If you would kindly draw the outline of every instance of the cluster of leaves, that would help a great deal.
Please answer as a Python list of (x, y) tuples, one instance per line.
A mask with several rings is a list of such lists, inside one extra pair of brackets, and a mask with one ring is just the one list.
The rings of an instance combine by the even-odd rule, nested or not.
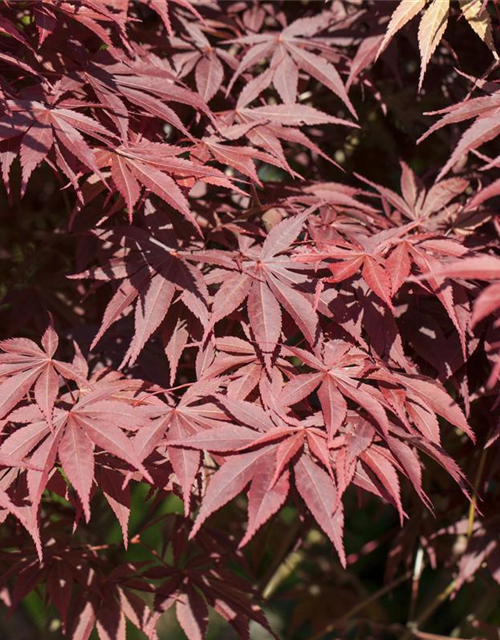
[[(174, 0), (40, 0), (2, 3), (0, 10), (0, 157), (5, 194), (14, 230), (46, 202), (58, 215), (37, 230), (40, 253), (18, 259), (26, 267), (13, 269), (16, 240), (0, 249), (10, 268), (0, 310), (9, 328), (0, 346), (0, 595), (11, 610), (33, 593), (42, 594), (66, 638), (86, 640), (96, 628), (100, 640), (121, 640), (132, 627), (154, 640), (172, 608), (189, 640), (202, 640), (207, 633), (210, 608), (247, 639), (251, 621), (278, 638), (261, 606), (289, 553), (310, 553), (312, 531), (336, 550), (330, 565), (347, 572), (357, 553), (343, 543), (356, 497), (363, 504), (392, 505), (402, 530), (392, 538), (388, 576), (405, 563), (413, 579), (410, 616), (418, 594), (423, 552), (430, 567), (442, 562), (455, 577), (445, 595), (453, 594), (486, 563), (499, 584), (498, 522), (494, 512), (496, 464), (485, 459), (499, 439), (500, 331), (500, 223), (494, 201), (500, 190), (495, 140), (500, 134), (498, 62), (492, 26), (499, 17), (482, 0), (444, 1), (229, 2)], [(396, 83), (412, 83), (418, 111), (441, 118), (418, 132), (426, 145), (441, 135), (442, 161), (431, 151), (431, 169), (420, 179), (410, 153), (396, 165), (397, 179), (383, 185), (376, 172), (362, 171), (347, 157), (371, 123), (391, 116)], [(469, 73), (454, 68), (462, 56), (443, 38), (451, 12), (450, 31), (465, 24), (486, 65)], [(397, 47), (415, 43), (411, 19), (423, 10), (417, 38), (422, 60), (419, 81), (408, 64), (399, 70)], [(293, 621), (322, 637), (346, 623), (314, 615)], [(56, 270), (42, 261), (47, 240), (68, 257)], [(446, 103), (434, 101), (424, 79), (426, 69), (445, 90)], [(290, 537), (276, 547), (270, 534), (291, 514)], [(118, 521), (122, 541), (109, 541), (98, 519)], [(448, 521), (424, 519), (446, 502)], [(441, 540), (468, 539), (464, 551)], [(152, 547), (147, 540), (153, 529), (162, 534)]]

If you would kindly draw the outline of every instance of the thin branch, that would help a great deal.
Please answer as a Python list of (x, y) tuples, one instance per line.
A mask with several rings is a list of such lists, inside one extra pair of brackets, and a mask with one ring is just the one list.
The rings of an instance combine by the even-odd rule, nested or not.
[[(474, 484), (475, 492), (472, 497), (469, 508), (467, 538), (469, 542), (472, 537), (474, 526), (475, 516), (477, 508), (477, 504), (479, 487), (481, 483), (484, 471), (488, 449), (483, 447), (480, 457)], [(492, 431), (490, 427), (486, 441), (487, 443), (489, 439)]]
[(416, 638), (423, 640), (468, 640), (466, 639), (457, 637), (453, 636), (454, 637), (418, 631), (414, 631), (413, 634)]
[(419, 631), (419, 627), (424, 624), (427, 620), (442, 603), (446, 601), (455, 589), (456, 584), (456, 580), (452, 580), (437, 597), (433, 599), (430, 603), (421, 613), (414, 622), (409, 623), (411, 626), (407, 631), (399, 640), (409, 640), (413, 637), (418, 637), (417, 633), (423, 633)]
[(280, 547), (275, 555), (274, 560), (270, 565), (264, 575), (261, 581), (262, 598), (266, 600), (270, 598), (282, 581), (280, 569), (283, 566), (287, 567), (287, 562), (292, 554), (292, 550), (294, 546), (302, 524), (300, 520), (296, 520), (294, 524), (288, 528), (287, 532), (283, 535)]
[(392, 590), (412, 577), (412, 571), (409, 570), (372, 594), (367, 598), (353, 607), (342, 616), (326, 626), (324, 629), (310, 637), (308, 640), (320, 640), (327, 634), (344, 625), (348, 620), (352, 618), (368, 606)]

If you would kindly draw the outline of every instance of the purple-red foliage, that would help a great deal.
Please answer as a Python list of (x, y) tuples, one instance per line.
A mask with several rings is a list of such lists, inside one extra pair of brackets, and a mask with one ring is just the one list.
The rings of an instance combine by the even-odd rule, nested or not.
[[(54, 605), (67, 638), (87, 640), (95, 627), (101, 640), (125, 639), (127, 621), (153, 640), (163, 613), (172, 606), (189, 640), (203, 640), (212, 608), (245, 639), (252, 620), (275, 636), (261, 608), (262, 596), (247, 568), (247, 548), (285, 506), (297, 508), (298, 528), (289, 548), (299, 548), (313, 526), (327, 535), (343, 568), (350, 566), (343, 533), (350, 515), (343, 502), (353, 490), (362, 504), (368, 493), (394, 506), (405, 533), (417, 500), (431, 513), (437, 493), (427, 474), (441, 466), (462, 491), (460, 520), (396, 542), (391, 559), (408, 552), (411, 565), (416, 537), (435, 565), (435, 541), (446, 535), (472, 535), (467, 551), (456, 563), (458, 589), (485, 561), (499, 583), (497, 523), (489, 530), (490, 507), (462, 521), (470, 500), (486, 489), (484, 476), (458, 458), (475, 453), (474, 443), (497, 448), (500, 368), (500, 223), (493, 201), (500, 192), (498, 148), (479, 149), (500, 136), (500, 94), (492, 24), (499, 20), (480, 0), (467, 0), (455, 8), (447, 1), (234, 2), (171, 0), (39, 0), (1, 3), (0, 12), (0, 157), (6, 198), (20, 212), (40, 174), (57, 183), (64, 199), (54, 196), (54, 206), (66, 207), (65, 222), (53, 235), (66, 234), (72, 248), (61, 280), (30, 298), (7, 293), (6, 317), (22, 336), (0, 341), (0, 490), (1, 598), (12, 608), (43, 584), (45, 601)], [(415, 60), (403, 37), (416, 14), (423, 12), (417, 37), (422, 63), (420, 80), (403, 70), (405, 81), (426, 94), (425, 70), (447, 65), (440, 43), (450, 14), (450, 31), (465, 20), (490, 49), (491, 67), (460, 76), (469, 93), (452, 86), (458, 72), (447, 72), (446, 107), (428, 112), (426, 137), (439, 135), (448, 152), (442, 165), (431, 167), (423, 181), (401, 160), (399, 191), (342, 168), (346, 140), (360, 140), (372, 121), (363, 100), (385, 115), (392, 108), (389, 94), (380, 94), (372, 70), (382, 66), (395, 84), (401, 81), (396, 44)], [(159, 522), (164, 542), (145, 556), (116, 556), (91, 522), (109, 509), (117, 517), (125, 546), (145, 545), (142, 531)], [(183, 515), (161, 511), (167, 497), (182, 499)], [(224, 507), (234, 523), (211, 527), (211, 516)], [(137, 485), (146, 486), (145, 501), (130, 503)], [(144, 523), (130, 538), (129, 517)], [(241, 517), (241, 494), (246, 494), (247, 519)]]

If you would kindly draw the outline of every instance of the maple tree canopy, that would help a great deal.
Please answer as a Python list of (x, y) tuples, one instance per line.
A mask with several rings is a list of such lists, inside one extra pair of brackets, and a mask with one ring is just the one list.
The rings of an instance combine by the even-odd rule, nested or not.
[[(109, 640), (175, 638), (177, 624), (188, 639), (225, 638), (227, 624), (242, 639), (269, 637), (296, 640), (339, 638), (497, 638), (500, 575), (498, 450), (500, 431), (500, 175), (500, 60), (498, 54), (499, 5), (476, 0), (223, 1), (219, 0), (10, 0), (0, 3), (0, 228), (0, 599), (3, 610), (41, 612), (30, 637)], [(487, 590), (490, 605), (476, 611), (462, 595), (463, 611), (432, 626), (434, 610), (457, 594), (476, 594)], [(405, 614), (366, 608), (396, 588)], [(433, 574), (443, 593), (420, 585)], [(421, 606), (426, 589), (436, 602)]]

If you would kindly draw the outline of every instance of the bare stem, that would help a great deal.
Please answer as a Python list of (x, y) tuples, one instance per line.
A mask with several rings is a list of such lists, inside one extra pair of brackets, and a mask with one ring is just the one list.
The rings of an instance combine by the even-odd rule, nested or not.
[(445, 588), (421, 613), (414, 622), (409, 623), (409, 627), (405, 634), (399, 640), (409, 640), (413, 637), (419, 637), (417, 634), (421, 633), (418, 628), (427, 621), (427, 620), (442, 603), (447, 600), (454, 590), (456, 585), (456, 580), (452, 580)]
[(464, 639), (453, 636), (453, 637), (430, 633), (417, 631), (414, 631), (413, 634), (416, 638), (423, 640), (466, 640)]
[(261, 581), (262, 589), (262, 595), (264, 599), (268, 599), (275, 592), (281, 581), (281, 574), (280, 569), (282, 565), (286, 565), (288, 559), (291, 554), (290, 552), (298, 536), (301, 525), (300, 521), (296, 520), (294, 524), (290, 526), (282, 538), (280, 546), (273, 560), (264, 575)]
[[(469, 541), (472, 536), (477, 505), (477, 502), (479, 487), (483, 476), (488, 449), (482, 448), (477, 471), (474, 483), (474, 487), (476, 492), (472, 497), (469, 508), (467, 537)], [(491, 428), (488, 436), (488, 440), (491, 432)]]
[(412, 571), (410, 570), (393, 580), (361, 602), (357, 604), (342, 616), (328, 625), (322, 630), (309, 638), (308, 640), (321, 640), (323, 636), (341, 626), (347, 621), (355, 616), (368, 606), (392, 590), (412, 577)]

